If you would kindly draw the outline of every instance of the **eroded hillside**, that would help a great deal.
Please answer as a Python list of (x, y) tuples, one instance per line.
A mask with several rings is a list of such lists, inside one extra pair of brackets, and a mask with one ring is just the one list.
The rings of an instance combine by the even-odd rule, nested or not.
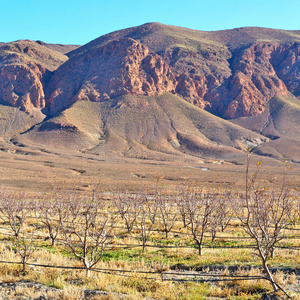
[[(146, 149), (149, 156), (172, 154), (179, 155), (183, 153), (196, 156), (220, 156), (253, 147), (257, 153), (281, 159), (287, 157), (298, 161), (299, 134), (300, 73), (299, 69), (300, 31), (289, 31), (260, 28), (243, 28), (211, 32), (206, 32), (155, 23), (150, 23), (114, 32), (101, 37), (81, 47), (46, 44), (42, 42), (22, 41), (0, 45), (0, 100), (2, 104), (22, 110), (34, 118), (41, 116), (31, 123), (24, 118), (24, 126), (9, 136), (17, 141), (62, 147), (98, 154), (104, 149), (130, 157)], [(51, 118), (18, 137), (18, 133), (28, 129), (42, 120), (42, 115)], [(2, 122), (2, 127), (14, 123), (13, 114), (7, 112), (6, 123)], [(223, 130), (233, 125), (228, 120), (236, 124), (236, 135)], [(75, 105), (83, 100), (96, 105)], [(222, 127), (221, 131), (210, 125), (217, 123)], [(164, 106), (163, 113), (154, 106)], [(75, 110), (76, 118), (71, 117)], [(188, 102), (184, 106), (181, 101)]]

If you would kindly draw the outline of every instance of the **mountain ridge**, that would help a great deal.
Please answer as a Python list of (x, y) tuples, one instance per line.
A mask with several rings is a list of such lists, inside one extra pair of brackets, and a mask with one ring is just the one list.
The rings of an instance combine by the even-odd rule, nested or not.
[[(219, 37), (221, 32), (201, 32), (173, 26), (168, 26), (157, 23), (150, 23), (126, 29), (102, 36), (68, 54), (70, 59), (66, 64), (71, 68), (72, 62), (90, 57), (93, 52), (111, 42), (120, 40), (124, 38), (130, 38), (134, 40), (160, 56), (170, 66), (171, 70), (176, 78), (175, 91), (188, 101), (215, 114), (224, 118), (234, 118), (247, 115), (254, 115), (263, 112), (265, 103), (275, 95), (290, 96), (289, 92), (294, 92), (293, 84), (296, 78), (297, 90), (299, 85), (299, 76), (290, 72), (280, 64), (285, 63), (286, 58), (292, 60), (292, 55), (298, 55), (300, 37), (293, 32), (280, 30), (264, 29), (268, 33), (268, 42), (257, 39), (249, 40), (247, 32), (240, 33), (236, 29), (222, 31), (222, 36), (226, 33), (233, 33), (248, 38), (248, 45), (240, 47), (231, 52), (227, 46), (215, 43), (209, 44), (212, 40), (203, 40), (203, 35), (213, 34)], [(269, 41), (269, 36), (278, 36), (288, 44)], [(280, 56), (275, 52), (280, 52), (282, 61), (275, 61), (274, 56)], [(299, 60), (295, 62), (288, 61), (289, 66), (294, 64), (298, 69)], [(262, 28), (249, 28), (255, 33)], [(229, 36), (229, 40), (234, 41), (238, 40)], [(190, 35), (181, 35), (187, 31)], [(250, 29), (244, 27), (242, 31)], [(172, 33), (168, 33), (175, 28)]]
[[(142, 25), (125, 29), (104, 35), (82, 46), (49, 44), (39, 41), (19, 41), (0, 45), (0, 103), (20, 109), (30, 116), (36, 116), (36, 121), (30, 122), (24, 117), (24, 126), (18, 125), (11, 134), (5, 129), (5, 138), (22, 143), (45, 145), (49, 143), (58, 147), (69, 147), (79, 151), (89, 151), (95, 154), (105, 151), (112, 151), (126, 157), (143, 151), (152, 157), (156, 154), (162, 157), (171, 153), (178, 155), (209, 156), (224, 157), (244, 150), (249, 146), (256, 153), (282, 159), (286, 156), (299, 161), (298, 153), (300, 122), (297, 117), (300, 100), (300, 32), (256, 27), (245, 27), (227, 30), (206, 32), (156, 23), (147, 23)], [(209, 139), (204, 138), (206, 130), (201, 118), (208, 124), (219, 124), (224, 139), (220, 138), (218, 130), (211, 130)], [(224, 128), (230, 128), (234, 122), (239, 138), (230, 137), (226, 140), (227, 132)], [(0, 106), (7, 119), (6, 124), (14, 122), (14, 115)], [(154, 142), (150, 142), (147, 134), (140, 139), (138, 132), (152, 132)], [(169, 111), (176, 111), (172, 118), (162, 111), (163, 105)], [(131, 120), (138, 120), (141, 114), (145, 118), (136, 125)], [(283, 144), (290, 145), (293, 151), (284, 151)], [(75, 113), (77, 117), (71, 122), (66, 120)], [(33, 125), (39, 123), (26, 133), (19, 135)], [(285, 119), (293, 120), (294, 130), (290, 130), (292, 123)], [(178, 124), (175, 129), (169, 124)], [(92, 105), (76, 104), (86, 102)], [(87, 116), (95, 116), (90, 121)], [(120, 120), (126, 125), (123, 129)], [(186, 121), (178, 121), (177, 117)], [(100, 109), (104, 111), (95, 114)]]
[[(274, 37), (274, 33), (277, 33), (278, 39), (287, 42), (291, 42), (295, 41), (295, 35), (297, 41), (300, 41), (300, 30), (286, 30), (257, 27), (244, 27), (214, 31), (203, 31), (170, 25), (166, 25), (156, 22), (150, 22), (142, 25), (119, 30), (109, 33), (97, 38), (77, 49), (68, 53), (70, 57), (79, 53), (92, 46), (102, 44), (112, 39), (117, 39), (124, 36), (129, 36), (134, 39), (139, 39), (139, 36), (143, 37), (144, 32), (148, 33), (152, 33), (160, 29), (169, 30), (175, 29), (179, 30), (179, 33), (185, 36), (204, 39), (206, 38), (213, 37), (208, 41), (215, 42), (219, 42), (224, 46), (230, 43), (235, 46), (235, 45), (246, 40), (248, 44), (259, 41), (251, 35), (257, 35), (257, 31), (263, 31), (263, 36), (267, 41), (267, 38)], [(235, 36), (244, 36), (248, 35), (241, 40)], [(154, 48), (153, 51), (156, 52), (160, 50), (159, 48)], [(284, 35), (279, 37), (280, 33)], [(250, 35), (250, 41), (248, 40)]]

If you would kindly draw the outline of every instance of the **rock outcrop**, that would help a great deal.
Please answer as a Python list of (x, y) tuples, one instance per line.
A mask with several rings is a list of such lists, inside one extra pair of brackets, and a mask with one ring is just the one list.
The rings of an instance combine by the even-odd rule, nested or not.
[(65, 55), (49, 49), (34, 42), (30, 41), (20, 41), (11, 43), (0, 45), (0, 102), (4, 104), (8, 104), (12, 106), (17, 107), (27, 112), (31, 112), (33, 109), (42, 110), (45, 106), (45, 86), (54, 70), (60, 65), (68, 59)]
[(259, 43), (253, 45), (235, 56), (233, 59), (232, 70), (233, 73), (229, 88), (229, 103), (223, 117), (230, 118), (234, 118), (244, 116), (258, 115), (264, 111), (266, 102), (268, 102), (274, 95), (289, 96), (289, 92), (285, 84), (278, 76), (272, 64), (271, 60), (279, 45), (276, 43)]
[(51, 115), (56, 113), (69, 106), (76, 101), (85, 100), (100, 102), (105, 101), (118, 96), (130, 94), (135, 95), (146, 95), (148, 96), (159, 95), (166, 92), (174, 92), (176, 80), (170, 68), (159, 55), (152, 52), (144, 45), (130, 38), (124, 38), (120, 40), (110, 42), (102, 47), (97, 48), (90, 51), (79, 57), (71, 59), (57, 70), (51, 80), (48, 86), (48, 100), (47, 104)]
[[(279, 53), (287, 51), (284, 46), (276, 43), (257, 43), (244, 50), (237, 50), (232, 53), (216, 47), (214, 52), (199, 53), (176, 48), (172, 51), (168, 51), (163, 55), (169, 63), (173, 71), (176, 75), (176, 92), (190, 102), (197, 106), (208, 110), (222, 117), (229, 118), (233, 118), (260, 114), (264, 111), (265, 105), (274, 95), (289, 96), (289, 91), (294, 92), (298, 89), (298, 84), (294, 82), (300, 79), (297, 73), (297, 61), (295, 51), (297, 49), (294, 45), (292, 55), (289, 50), (286, 58), (283, 57), (277, 61), (275, 59)], [(289, 71), (285, 66), (294, 64), (293, 71)], [(286, 78), (288, 73), (292, 78)]]
[[(179, 47), (175, 48), (166, 50), (163, 54), (164, 59), (169, 63), (172, 70), (176, 76), (176, 92), (191, 103), (201, 108), (207, 108), (214, 105), (215, 94), (217, 94), (216, 90), (231, 74), (228, 61), (227, 60), (231, 57), (231, 53), (226, 49), (217, 46), (212, 52), (208, 52), (208, 50), (203, 50), (197, 51), (190, 49), (186, 49)], [(217, 64), (220, 68), (215, 68)]]
[(296, 42), (284, 45), (279, 45), (273, 52), (271, 56), (271, 62), (276, 72), (278, 77), (284, 82), (288, 90), (295, 96), (300, 99), (300, 42)]
[(26, 64), (19, 64), (7, 65), (2, 68), (0, 74), (0, 93), (2, 101), (12, 106), (21, 108), (22, 110), (29, 111), (33, 108), (42, 109), (45, 107), (45, 99), (43, 83), (43, 76), (46, 72), (45, 68), (40, 65), (30, 63)]

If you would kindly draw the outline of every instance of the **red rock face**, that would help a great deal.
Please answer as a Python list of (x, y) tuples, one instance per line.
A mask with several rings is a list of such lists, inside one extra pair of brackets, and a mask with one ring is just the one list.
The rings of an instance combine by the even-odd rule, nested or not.
[(295, 96), (300, 100), (300, 43), (292, 43), (288, 45), (279, 45), (271, 55), (271, 60), (270, 60), (273, 65), (278, 77), (284, 82), (288, 90)]
[(9, 104), (13, 106), (18, 107), (26, 111), (30, 111), (34, 106), (34, 108), (41, 109), (45, 107), (45, 101), (44, 88), (42, 83), (42, 79), (43, 75), (46, 71), (42, 66), (33, 64), (21, 65), (22, 64), (6, 65), (1, 69), (0, 78), (0, 93), (2, 100)]
[[(177, 48), (172, 51), (169, 50), (164, 53), (165, 60), (169, 62), (173, 72), (176, 74), (176, 92), (190, 102), (197, 106), (208, 110), (222, 117), (231, 118), (261, 114), (264, 110), (266, 102), (276, 94), (285, 96), (289, 96), (289, 91), (294, 92), (297, 90), (300, 96), (300, 85), (294, 83), (296, 78), (299, 82), (299, 59), (296, 58), (299, 51), (299, 47), (293, 47), (293, 51), (286, 52), (285, 47), (275, 43), (257, 43), (242, 51), (239, 50), (232, 54), (221, 48), (217, 48), (212, 52), (207, 52), (203, 54), (199, 52), (193, 52)], [(276, 56), (278, 59), (278, 66), (279, 72), (275, 70)], [(287, 57), (278, 57), (281, 52)], [(294, 66), (291, 73), (290, 66)]]
[(32, 109), (42, 110), (45, 106), (45, 85), (51, 74), (51, 71), (54, 70), (68, 58), (60, 53), (51, 50), (32, 41), (20, 41), (0, 45), (0, 101), (21, 109), (30, 113)]
[(192, 51), (181, 48), (176, 48), (172, 50), (168, 50), (163, 53), (164, 59), (169, 63), (172, 70), (176, 77), (176, 92), (188, 101), (197, 106), (208, 110), (224, 118), (237, 118), (237, 117), (258, 115), (264, 111), (266, 103), (275, 95), (287, 96), (291, 93), (300, 99), (300, 43), (295, 43), (285, 44), (261, 42), (254, 44), (243, 50), (236, 49), (232, 54), (224, 48), (216, 47), (212, 50), (204, 53)]
[(75, 102), (80, 100), (97, 101), (105, 101), (115, 97), (128, 94), (152, 96), (175, 91), (175, 77), (172, 73), (170, 68), (159, 55), (153, 53), (144, 45), (129, 38), (125, 38), (117, 41), (113, 41), (102, 47), (90, 51), (81, 57), (77, 57), (69, 61), (58, 69), (52, 78), (48, 88), (48, 106), (51, 114), (55, 114)]
[[(177, 47), (173, 49), (165, 51), (163, 54), (164, 59), (169, 63), (172, 70), (176, 76), (176, 92), (191, 103), (201, 108), (209, 108), (215, 105), (215, 100), (217, 97), (218, 91), (215, 90), (222, 85), (231, 74), (228, 61), (227, 60), (231, 57), (231, 53), (223, 47), (217, 47), (211, 52), (207, 51), (198, 51)], [(218, 105), (220, 105), (220, 101), (217, 101)], [(215, 68), (218, 64), (219, 68)]]
[(127, 94), (152, 96), (168, 92), (176, 92), (186, 100), (202, 109), (206, 109), (222, 117), (229, 118), (257, 115), (264, 111), (266, 102), (276, 95), (288, 96), (290, 92), (300, 95), (299, 54), (300, 48), (298, 44), (281, 45), (276, 43), (256, 43), (243, 50), (236, 49), (234, 53), (230, 53), (227, 48), (217, 46), (212, 49), (198, 51), (176, 47), (165, 51), (158, 55), (150, 51), (148, 47), (130, 38), (124, 38), (117, 41), (112, 41), (104, 46), (88, 51), (83, 55), (72, 59), (57, 70), (48, 87), (48, 105), (51, 114), (55, 114), (78, 100), (105, 101), (118, 96)]
[(234, 118), (242, 116), (246, 116), (257, 115), (263, 112), (265, 107), (265, 103), (271, 99), (276, 94), (284, 96), (288, 96), (289, 92), (285, 84), (278, 76), (271, 62), (271, 58), (279, 46), (278, 44), (274, 44), (258, 43), (245, 50), (241, 54), (236, 56), (233, 61), (233, 76), (229, 87), (230, 91), (229, 96), (229, 104), (223, 116), (227, 118)]

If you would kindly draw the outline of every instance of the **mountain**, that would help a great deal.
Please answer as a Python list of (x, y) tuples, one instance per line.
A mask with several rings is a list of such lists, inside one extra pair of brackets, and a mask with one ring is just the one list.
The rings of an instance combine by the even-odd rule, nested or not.
[(69, 58), (62, 53), (75, 49), (79, 46), (65, 45), (47, 44), (40, 41), (21, 40), (14, 42), (0, 44), (0, 134), (0, 138), (8, 139), (13, 136), (28, 129), (37, 123), (41, 122), (46, 116), (41, 112), (45, 107), (46, 102), (45, 97), (45, 91), (46, 85), (55, 70)]
[(300, 126), (299, 118), (300, 114), (300, 103), (294, 98), (288, 98), (275, 96), (268, 103), (265, 112), (257, 116), (238, 118), (232, 121), (234, 123), (248, 129), (270, 138), (268, 142), (257, 146), (253, 148), (253, 152), (257, 154), (283, 159), (288, 158), (293, 158), (294, 161), (300, 162), (300, 138), (299, 140)]
[(19, 40), (19, 41), (0, 45), (0, 59), (1, 63), (0, 68), (0, 101), (2, 102), (21, 109), (25, 111), (29, 111), (34, 108), (39, 109), (43, 109), (45, 106), (45, 96), (44, 92), (46, 83), (49, 79), (52, 73), (56, 68), (67, 60), (66, 56), (50, 49), (35, 42)]
[(151, 51), (161, 56), (170, 67), (176, 79), (175, 92), (196, 106), (203, 108), (223, 118), (233, 118), (260, 114), (265, 108), (265, 103), (277, 94), (288, 97), (291, 93), (299, 97), (299, 61), (300, 31), (289, 31), (259, 28), (243, 28), (213, 32), (204, 32), (156, 23), (151, 23), (115, 32), (101, 37), (67, 54), (71, 59), (66, 63), (69, 65), (80, 57), (85, 57), (97, 49), (111, 42), (125, 38), (131, 38), (144, 45)]
[(42, 41), (38, 40), (35, 42), (46, 47), (52, 50), (59, 52), (63, 54), (66, 54), (80, 47), (80, 45), (76, 45), (60, 44), (56, 44), (46, 43)]
[(245, 150), (267, 141), (265, 137), (224, 120), (192, 105), (176, 95), (166, 93), (160, 96), (136, 96), (128, 95), (116, 97), (111, 101), (104, 101), (99, 103), (88, 101), (78, 101), (58, 115), (36, 126), (31, 130), (13, 140), (22, 144), (32, 143), (42, 145), (49, 145), (60, 148), (82, 150), (89, 153), (100, 155), (107, 154), (125, 157), (169, 160), (171, 156), (175, 159), (185, 154), (201, 157), (212, 157), (224, 159), (229, 155), (235, 155), (241, 150)]
[(160, 56), (150, 51), (148, 47), (130, 38), (124, 38), (116, 41), (112, 41), (105, 45), (92, 50), (85, 54), (70, 60), (59, 68), (52, 77), (47, 88), (49, 114), (53, 115), (68, 107), (74, 102), (82, 100), (88, 100), (96, 102), (105, 101), (115, 97), (128, 94), (137, 95), (146, 95), (151, 96), (174, 91), (175, 85), (175, 77), (172, 73), (170, 68)]
[(81, 47), (69, 45), (56, 45), (30, 41), (20, 41), (0, 45), (0, 109), (6, 117), (0, 126), (4, 128), (18, 120), (19, 124), (9, 131), (5, 130), (5, 139), (20, 144), (60, 147), (95, 154), (109, 153), (117, 156), (168, 159), (188, 155), (200, 157), (214, 157), (220, 159), (232, 159), (242, 151), (251, 148), (253, 152), (279, 159), (288, 158), (300, 162), (300, 120), (299, 116), (300, 96), (300, 31), (288, 31), (254, 27), (210, 32), (199, 31), (156, 23), (150, 23), (114, 32), (100, 37)]

